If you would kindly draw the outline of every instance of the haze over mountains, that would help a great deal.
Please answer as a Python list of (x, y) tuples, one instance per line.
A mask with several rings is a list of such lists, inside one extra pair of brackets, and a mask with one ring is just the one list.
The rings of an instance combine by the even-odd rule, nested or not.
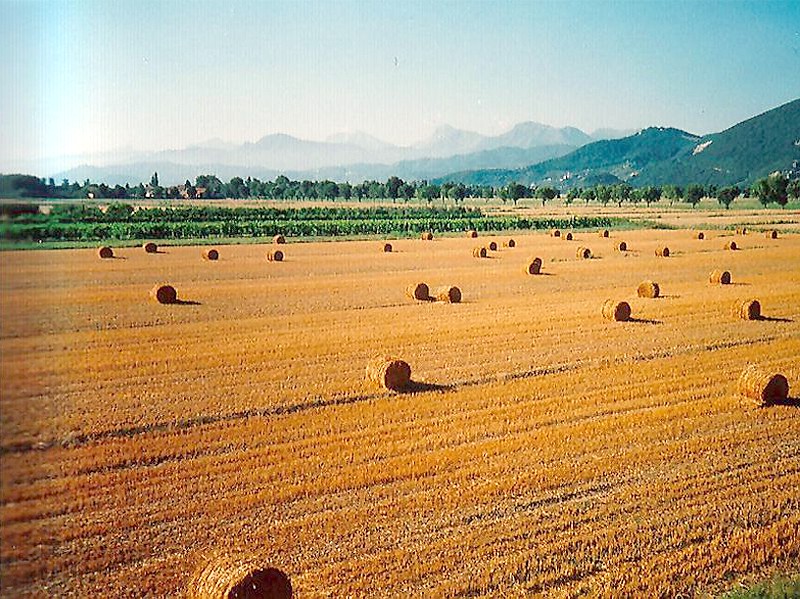
[(303, 140), (286, 134), (270, 134), (257, 141), (240, 144), (211, 140), (182, 149), (147, 153), (123, 153), (119, 157), (103, 156), (101, 166), (85, 165), (47, 175), (59, 180), (104, 182), (110, 185), (145, 182), (157, 171), (162, 185), (178, 184), (202, 174), (214, 174), (226, 181), (235, 176), (270, 180), (282, 174), (294, 179), (347, 181), (384, 180), (393, 175), (406, 180), (448, 181), (497, 186), (513, 181), (531, 185), (550, 185), (563, 188), (624, 181), (634, 185), (689, 184), (743, 185), (777, 170), (788, 171), (800, 157), (800, 98), (753, 117), (720, 132), (702, 136), (670, 127), (651, 127), (635, 133), (603, 130), (590, 135), (573, 127), (557, 128), (532, 122), (520, 123), (501, 135), (487, 136), (446, 126), (439, 127), (430, 137), (410, 146), (395, 146), (361, 132), (334, 134), (324, 141)]
[[(428, 179), (467, 169), (498, 168), (516, 168), (565, 154), (598, 138), (572, 127), (557, 128), (533, 122), (525, 122), (500, 135), (490, 136), (442, 125), (428, 138), (410, 146), (395, 146), (362, 132), (342, 133), (331, 136), (324, 141), (310, 141), (279, 133), (267, 135), (256, 141), (237, 145), (214, 139), (182, 149), (133, 154), (127, 152), (116, 161), (113, 155), (104, 155), (97, 161), (46, 175), (58, 179), (103, 181), (111, 185), (148, 181), (153, 172), (158, 172), (161, 184), (176, 184), (203, 174), (215, 174), (225, 180), (235, 176), (272, 179), (281, 174), (297, 179), (330, 179), (355, 182), (370, 179), (384, 179), (392, 175), (407, 179)], [(603, 130), (605, 138), (626, 136), (629, 131)]]

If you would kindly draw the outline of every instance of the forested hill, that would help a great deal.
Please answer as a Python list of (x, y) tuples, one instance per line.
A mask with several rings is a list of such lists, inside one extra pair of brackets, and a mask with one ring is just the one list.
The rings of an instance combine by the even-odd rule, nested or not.
[(551, 185), (563, 188), (591, 185), (598, 181), (605, 182), (624, 181), (634, 185), (652, 185), (701, 183), (721, 185), (748, 184), (772, 172), (789, 170), (794, 160), (800, 160), (800, 98), (740, 123), (724, 131), (702, 137), (672, 128), (649, 128), (626, 138), (590, 143), (565, 156), (518, 169), (496, 169), (459, 172), (443, 177), (438, 181), (454, 181), (468, 184), (499, 185), (514, 181), (529, 185)]

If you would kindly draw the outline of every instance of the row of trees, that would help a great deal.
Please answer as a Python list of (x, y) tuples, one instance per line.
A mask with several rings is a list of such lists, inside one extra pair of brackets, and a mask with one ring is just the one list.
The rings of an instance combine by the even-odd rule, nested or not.
[(749, 190), (735, 186), (723, 187), (692, 184), (685, 187), (676, 185), (634, 187), (627, 183), (603, 184), (585, 188), (575, 187), (563, 192), (551, 186), (527, 186), (514, 181), (498, 188), (486, 185), (468, 185), (450, 182), (435, 184), (424, 181), (404, 181), (394, 175), (385, 182), (371, 181), (355, 184), (305, 180), (296, 182), (280, 175), (273, 181), (236, 177), (225, 183), (214, 175), (199, 175), (193, 184), (187, 180), (183, 185), (163, 187), (159, 185), (158, 174), (154, 173), (148, 185), (141, 184), (111, 187), (103, 183), (95, 184), (87, 180), (82, 184), (65, 180), (60, 184), (26, 175), (7, 175), (0, 177), (0, 194), (4, 197), (26, 197), (75, 199), (84, 198), (118, 200), (201, 198), (262, 199), (289, 200), (293, 199), (348, 200), (390, 200), (394, 203), (415, 200), (429, 204), (436, 200), (453, 200), (456, 204), (468, 198), (498, 198), (516, 204), (523, 199), (537, 199), (543, 204), (563, 195), (566, 204), (581, 200), (585, 202), (596, 201), (603, 204), (644, 203), (649, 205), (662, 199), (687, 202), (695, 207), (703, 197), (716, 198), (726, 209), (740, 195), (755, 197), (765, 206), (773, 202), (785, 207), (790, 198), (800, 198), (800, 181), (779, 173), (757, 180)]

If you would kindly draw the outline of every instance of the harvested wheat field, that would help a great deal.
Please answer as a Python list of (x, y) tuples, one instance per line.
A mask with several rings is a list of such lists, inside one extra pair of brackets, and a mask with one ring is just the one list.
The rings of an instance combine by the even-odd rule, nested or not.
[[(739, 251), (725, 250), (722, 232), (707, 230), (704, 244), (686, 230), (626, 230), (627, 253), (591, 231), (592, 260), (577, 257), (575, 247), (547, 234), (514, 234), (517, 249), (500, 248), (485, 260), (472, 258), (474, 240), (465, 236), (393, 240), (393, 253), (376, 252), (375, 240), (293, 244), (279, 267), (263, 259), (270, 246), (220, 245), (216, 264), (198, 258), (198, 248), (161, 246), (155, 256), (136, 248), (114, 248), (115, 260), (98, 260), (96, 249), (0, 252), (0, 414), (0, 593), (4, 597), (203, 597), (202, 584), (227, 589), (266, 572), (285, 573), (295, 597), (449, 597), (700, 596), (775, 573), (797, 573), (800, 551), (800, 234), (738, 236)], [(738, 393), (737, 378), (750, 364), (789, 381), (789, 399), (765, 408)], [(377, 356), (407, 362), (412, 380), (397, 393), (364, 374)], [(409, 300), (405, 289), (423, 280), (435, 289), (455, 285), (464, 294), (460, 303)], [(602, 305), (608, 297), (631, 304), (632, 318), (619, 323), (602, 318)], [(179, 290), (180, 302), (161, 305), (148, 292), (162, 280)], [(730, 306), (758, 297), (760, 319), (735, 319)], [(227, 573), (206, 557), (222, 551), (248, 565)], [(637, 297), (637, 285), (645, 279), (658, 281), (665, 293), (654, 299)], [(730, 285), (708, 284), (713, 270), (736, 273)], [(526, 275), (531, 255), (543, 258), (542, 277)], [(669, 246), (669, 260), (655, 255)]]

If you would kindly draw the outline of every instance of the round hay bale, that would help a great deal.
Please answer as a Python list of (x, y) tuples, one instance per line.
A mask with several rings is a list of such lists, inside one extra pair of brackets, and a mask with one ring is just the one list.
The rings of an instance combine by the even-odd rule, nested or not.
[(206, 260), (210, 261), (214, 261), (218, 260), (219, 256), (219, 251), (213, 248), (208, 249), (204, 249), (202, 252), (202, 257)]
[(393, 250), (392, 244), (388, 243), (384, 243), (383, 248), (383, 252), (386, 253), (391, 253)]
[(627, 245), (625, 241), (621, 241), (615, 245), (616, 249), (621, 252), (627, 251)]
[(592, 253), (590, 249), (581, 246), (577, 248), (576, 256), (579, 258), (584, 259), (589, 259), (592, 257)]
[(271, 262), (279, 262), (283, 261), (284, 257), (284, 253), (280, 250), (270, 250), (267, 254), (267, 260)]
[(381, 357), (375, 359), (368, 364), (366, 368), (366, 379), (388, 390), (401, 391), (409, 386), (411, 378), (411, 369), (408, 363), (402, 360)]
[(551, 230), (551, 236), (556, 237), (560, 237), (561, 235), (561, 233), (559, 229), (555, 229)]
[(736, 234), (743, 235), (749, 234), (748, 233), (748, 231), (746, 227), (736, 228)]
[(432, 294), (432, 295), (436, 300), (448, 303), (460, 303), (462, 297), (461, 290), (455, 286), (444, 286), (436, 289)]
[(143, 245), (145, 253), (157, 253), (158, 249), (158, 245), (152, 242), (148, 242)]
[(741, 301), (736, 303), (733, 308), (733, 314), (734, 316), (744, 320), (758, 320), (761, 316), (761, 306), (759, 301), (755, 299)]
[(488, 249), (491, 251), (497, 251), (497, 244), (495, 241), (491, 241), (488, 245)]
[(478, 234), (476, 230), (471, 230), (467, 231), (467, 237), (472, 238), (477, 238), (478, 236)]
[(763, 370), (756, 365), (751, 364), (743, 369), (738, 381), (738, 392), (742, 395), (751, 399), (760, 405), (767, 406), (787, 400), (789, 393), (789, 386), (788, 381), (784, 375), (777, 373), (773, 374)]
[(428, 301), (430, 298), (430, 291), (428, 285), (424, 283), (418, 283), (409, 285), (406, 289), (406, 295), (412, 299), (420, 301)]
[(174, 304), (177, 300), (177, 292), (173, 286), (165, 284), (157, 284), (150, 290), (150, 297), (154, 300), (161, 304)]
[(292, 585), (287, 575), (277, 568), (266, 566), (252, 560), (218, 559), (209, 561), (195, 578), (188, 593), (189, 599), (291, 599), (293, 595)]
[(421, 233), (421, 239), (424, 240), (428, 241), (433, 240), (433, 233), (429, 231), (428, 231)]
[(766, 238), (771, 239), (777, 239), (778, 237), (778, 231), (776, 230), (771, 230), (766, 232)]
[(699, 240), (703, 240), (705, 237), (705, 236), (704, 232), (700, 231), (695, 234), (695, 238)]
[(669, 257), (670, 253), (670, 252), (669, 248), (665, 246), (666, 247), (660, 247), (655, 250), (655, 255), (658, 257)]
[(715, 270), (710, 273), (709, 278), (709, 283), (716, 284), (727, 285), (731, 283), (731, 275), (729, 271)]
[(605, 301), (602, 308), (602, 314), (606, 319), (614, 321), (626, 321), (630, 319), (631, 313), (631, 307), (627, 302), (623, 301), (618, 302), (614, 300), (610, 299)]
[(525, 272), (530, 275), (536, 275), (540, 274), (542, 265), (542, 259), (538, 257), (535, 257), (530, 260), (525, 269)]
[(476, 247), (474, 248), (472, 253), (473, 257), (480, 258), (486, 258), (487, 256), (487, 251), (486, 247)]
[(725, 243), (724, 249), (734, 251), (738, 249), (736, 242), (731, 240)]
[(609, 236), (609, 231), (607, 230), (603, 230), (599, 232), (599, 236), (603, 238), (608, 238)]
[(278, 234), (273, 237), (273, 243), (276, 244), (285, 244), (286, 242), (284, 235), (280, 234)]
[(562, 237), (564, 240), (571, 241), (573, 240), (573, 234), (572, 232), (568, 232)]
[(99, 258), (104, 259), (108, 259), (113, 258), (113, 251), (111, 247), (107, 246), (103, 246), (98, 249), (98, 254)]
[(655, 298), (659, 297), (660, 292), (660, 288), (658, 283), (649, 280), (645, 280), (638, 285), (637, 292), (638, 296), (644, 298)]
[(508, 240), (503, 242), (503, 247), (513, 248), (517, 245), (514, 239), (510, 239)]

